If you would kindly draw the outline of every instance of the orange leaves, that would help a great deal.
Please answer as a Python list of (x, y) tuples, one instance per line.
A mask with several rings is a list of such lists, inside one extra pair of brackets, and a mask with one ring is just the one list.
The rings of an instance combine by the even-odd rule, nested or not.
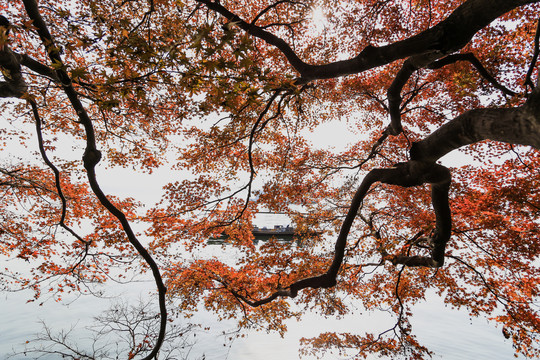
[[(454, 11), (463, 1), (389, 1), (367, 0), (347, 2), (248, 1), (212, 2), (239, 17), (223, 16), (196, 1), (88, 1), (75, 4), (42, 0), (39, 5), (65, 60), (61, 65), (70, 75), (76, 95), (83, 99), (96, 133), (96, 145), (104, 154), (100, 166), (127, 167), (147, 172), (167, 168), (163, 198), (142, 217), (134, 200), (112, 200), (145, 234), (144, 241), (166, 269), (170, 296), (179, 299), (183, 311), (195, 311), (201, 303), (226, 318), (238, 317), (241, 326), (260, 324), (283, 333), (283, 320), (296, 315), (282, 298), (256, 309), (247, 308), (239, 299), (258, 300), (299, 280), (324, 273), (332, 260), (335, 238), (354, 191), (368, 170), (408, 160), (411, 143), (427, 136), (455, 116), (482, 104), (512, 106), (525, 102), (525, 79), (533, 51), (538, 5), (522, 7), (481, 29), (461, 51), (473, 53), (496, 80), (520, 94), (506, 98), (467, 61), (418, 69), (402, 87), (398, 106), (405, 132), (397, 136), (383, 136), (388, 119), (389, 90), (411, 49), (392, 55), (396, 60), (356, 75), (309, 82), (296, 78), (312, 65), (334, 62), (332, 69), (344, 69), (348, 58), (360, 63), (363, 55), (428, 29)], [(294, 301), (325, 314), (345, 315), (350, 310), (342, 299), (351, 297), (371, 309), (384, 306), (400, 318), (400, 338), (328, 333), (307, 342), (317, 349), (355, 348), (361, 358), (372, 352), (388, 357), (407, 348), (412, 359), (429, 354), (410, 333), (406, 318), (410, 305), (423, 298), (427, 288), (436, 288), (452, 306), (466, 307), (472, 315), (488, 315), (499, 306), (507, 312), (498, 318), (519, 349), (532, 347), (539, 328), (534, 303), (539, 291), (538, 277), (540, 186), (538, 153), (491, 144), (476, 145), (478, 166), (456, 169), (451, 196), (455, 233), (447, 248), (448, 266), (435, 272), (426, 269), (402, 270), (386, 262), (392, 254), (428, 255), (431, 251), (430, 238), (435, 227), (429, 187), (407, 188), (377, 185), (364, 201), (346, 247), (346, 258), (334, 288), (301, 291)], [(13, 276), (20, 286), (39, 288), (40, 281), (53, 277), (66, 279), (50, 288), (59, 293), (77, 288), (77, 281), (101, 281), (117, 259), (132, 258), (133, 251), (119, 222), (99, 205), (85, 183), (80, 153), (71, 157), (72, 146), (63, 147), (64, 138), (82, 144), (88, 137), (53, 71), (61, 63), (48, 61), (21, 6), (11, 2), (0, 4), (0, 9), (15, 18), (15, 35), (9, 43), (21, 58), (25, 79), (43, 117), (45, 147), (61, 170), (61, 185), (67, 201), (65, 222), (81, 234), (78, 238), (58, 227), (62, 210), (52, 173), (14, 155), (12, 165), (0, 164), (0, 254), (35, 266), (28, 276)], [(286, 213), (302, 236), (299, 247), (272, 241), (256, 246), (251, 231), (257, 211), (270, 211)], [(11, 151), (10, 142), (28, 143), (32, 139), (19, 123), (30, 122), (22, 105), (8, 107), (3, 99), (1, 109), (6, 124), (0, 131), (2, 151)], [(340, 153), (314, 143), (309, 131), (322, 123), (329, 124), (325, 136), (354, 142)], [(237, 250), (235, 259), (206, 257), (206, 240), (227, 235), (227, 246)], [(325, 26), (314, 31), (313, 5), (325, 10)], [(351, 126), (339, 134), (330, 124), (348, 121)], [(441, 53), (462, 45), (433, 44)], [(334, 72), (322, 70), (319, 78), (331, 77)], [(347, 131), (358, 130), (356, 141)], [(488, 160), (484, 154), (489, 153), (500, 159)], [(34, 155), (21, 147), (29, 160)]]
[[(403, 334), (399, 337), (390, 332), (390, 334), (382, 334), (367, 333), (360, 336), (347, 333), (342, 333), (326, 332), (315, 338), (308, 339), (304, 338), (300, 340), (303, 346), (309, 346), (323, 354), (332, 348), (342, 356), (354, 357), (356, 359), (364, 359), (369, 358), (374, 354), (383, 357), (399, 353), (403, 356), (405, 353), (408, 358), (422, 359), (426, 356), (430, 356), (430, 351), (419, 343), (412, 335)], [(318, 352), (305, 348), (303, 348), (301, 353), (305, 355), (315, 354)]]
[[(50, 168), (42, 169), (35, 167), (21, 167), (16, 170), (1, 169), (1, 181), (4, 201), (0, 205), (2, 224), (0, 228), (0, 251), (3, 256), (24, 260), (30, 269), (20, 272), (9, 270), (1, 275), (4, 280), (11, 279), (9, 286), (13, 289), (31, 287), (36, 293), (36, 298), (41, 294), (40, 286), (52, 281), (54, 293), (59, 293), (67, 289), (78, 290), (78, 281), (103, 281), (103, 271), (107, 271), (107, 266), (101, 267), (95, 264), (105, 265), (110, 259), (104, 261), (98, 260), (99, 256), (91, 258), (94, 263), (85, 261), (86, 257), (96, 249), (106, 250), (111, 256), (115, 251), (131, 253), (131, 248), (126, 247), (124, 235), (117, 221), (113, 221), (90, 193), (86, 185), (71, 180), (70, 175), (74, 169), (70, 163), (61, 165), (62, 173), (59, 181), (66, 204), (66, 213), (64, 218), (62, 206)], [(131, 201), (127, 200), (120, 204), (129, 217), (133, 217), (135, 205)], [(61, 221), (74, 232), (69, 232), (62, 226)], [(54, 279), (59, 279), (55, 284)]]
[(273, 274), (279, 266), (269, 273), (261, 268), (260, 263), (269, 261), (263, 257), (250, 257), (250, 262), (243, 259), (235, 266), (229, 266), (215, 259), (195, 261), (188, 265), (169, 268), (167, 273), (169, 293), (180, 300), (180, 305), (183, 311), (195, 311), (202, 300), (206, 308), (215, 312), (222, 318), (227, 319), (236, 318), (240, 327), (251, 327), (255, 323), (273, 330), (284, 332), (283, 320), (295, 315), (290, 311), (286, 301), (276, 301), (258, 308), (248, 308), (239, 301), (238, 296), (254, 299), (270, 294), (278, 288), (292, 281), (283, 270)]

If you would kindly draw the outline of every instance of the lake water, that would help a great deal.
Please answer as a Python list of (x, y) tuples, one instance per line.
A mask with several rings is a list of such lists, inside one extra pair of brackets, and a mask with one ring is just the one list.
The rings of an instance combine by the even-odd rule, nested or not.
[[(353, 331), (358, 333), (375, 329), (383, 329), (392, 323), (382, 314), (362, 314), (360, 310), (356, 313), (341, 320), (321, 318), (315, 314), (306, 314), (301, 322), (292, 321), (288, 322), (289, 331), (283, 339), (275, 334), (252, 332), (245, 338), (237, 339), (230, 344), (221, 336), (222, 332), (232, 330), (234, 324), (225, 322), (221, 323), (217, 322), (212, 314), (202, 312), (196, 315), (192, 321), (201, 322), (205, 326), (210, 325), (211, 329), (207, 331), (199, 330), (194, 338), (196, 342), (188, 358), (190, 360), (198, 359), (204, 354), (206, 360), (276, 360), (298, 359), (299, 338), (314, 336), (324, 331)], [(453, 360), (474, 359), (478, 360), (513, 359), (513, 352), (510, 342), (503, 337), (500, 330), (490, 325), (484, 319), (470, 319), (466, 313), (446, 308), (441, 299), (433, 295), (426, 301), (416, 306), (412, 323), (413, 329), (423, 343), (436, 352), (434, 359)], [(74, 326), (80, 329), (89, 324), (92, 318), (108, 307), (110, 300), (96, 299), (92, 297), (82, 297), (67, 305), (49, 301), (40, 306), (36, 303), (25, 303), (31, 294), (22, 292), (0, 295), (0, 359), (5, 359), (14, 350), (21, 350), (23, 343), (42, 330), (41, 320), (56, 331)], [(151, 282), (128, 285), (123, 289), (114, 284), (115, 290), (122, 294), (121, 296), (136, 302), (139, 296), (145, 296), (152, 287)], [(86, 334), (81, 330), (78, 340), (84, 343)], [(59, 359), (58, 355), (40, 358), (46, 360)], [(323, 359), (338, 359), (337, 355), (328, 355)], [(29, 358), (20, 355), (10, 358), (16, 360)]]
[[(382, 313), (368, 314), (359, 309), (356, 313), (348, 316), (344, 319), (324, 318), (308, 312), (300, 322), (288, 321), (288, 331), (283, 339), (278, 334), (268, 334), (264, 332), (251, 332), (244, 338), (239, 338), (230, 343), (221, 333), (234, 330), (234, 324), (230, 322), (217, 322), (214, 315), (206, 312), (197, 313), (190, 321), (201, 323), (204, 326), (210, 326), (210, 330), (199, 330), (192, 334), (195, 343), (187, 360), (198, 360), (203, 354), (206, 360), (281, 360), (298, 359), (299, 340), (303, 337), (314, 337), (322, 332), (329, 331), (361, 333), (367, 331), (384, 330), (393, 325), (393, 321)], [(418, 335), (420, 342), (435, 352), (434, 359), (451, 360), (464, 360), (471, 359), (480, 360), (513, 359), (513, 350), (510, 342), (503, 337), (500, 329), (496, 328), (484, 319), (470, 319), (467, 313), (447, 308), (438, 296), (430, 295), (427, 300), (415, 306), (412, 320), (413, 332)], [(66, 305), (48, 301), (41, 305), (35, 302), (25, 303), (33, 295), (29, 292), (0, 294), (0, 360), (6, 359), (13, 350), (22, 350), (24, 342), (31, 339), (42, 330), (42, 321), (55, 331), (67, 330), (74, 326), (81, 331), (75, 331), (78, 342), (84, 343), (89, 335), (83, 328), (91, 323), (93, 318), (108, 308), (114, 299), (97, 299), (91, 296), (80, 297)], [(145, 281), (122, 286), (115, 284), (106, 286), (108, 294), (117, 294), (116, 299), (127, 299), (132, 303), (137, 303), (139, 298), (147, 298), (149, 292), (154, 290), (152, 281)], [(258, 220), (259, 224), (267, 225), (271, 223), (286, 224), (286, 217), (262, 216)], [(224, 257), (222, 246), (208, 246), (205, 251)], [(40, 358), (44, 360), (58, 360), (58, 355)], [(9, 358), (15, 360), (30, 359), (22, 355)], [(324, 359), (341, 359), (335, 355), (326, 355)], [(0, 259), (0, 267), (4, 267), (3, 260)]]

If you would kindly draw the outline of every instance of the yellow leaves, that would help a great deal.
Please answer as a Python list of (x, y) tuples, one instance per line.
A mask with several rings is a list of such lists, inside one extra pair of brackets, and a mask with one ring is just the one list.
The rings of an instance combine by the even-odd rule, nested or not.
[(24, 19), (21, 24), (25, 29), (30, 30), (36, 30), (35, 26), (33, 24), (34, 20), (30, 19)]
[(71, 79), (76, 82), (76, 81), (83, 80), (88, 80), (88, 72), (87, 68), (83, 67), (77, 67), (72, 69), (71, 68), (70, 73)]
[(211, 41), (211, 39), (209, 35), (212, 30), (212, 25), (208, 24), (203, 25), (205, 26), (201, 26), (197, 28), (195, 34), (192, 39), (191, 41), (190, 48), (195, 50), (198, 54), (203, 48), (203, 43), (207, 41)]
[(52, 68), (56, 70), (64, 70), (65, 68), (64, 63), (59, 60), (55, 59), (51, 64)]
[(101, 100), (100, 105), (103, 110), (111, 110), (114, 108), (119, 106), (120, 102), (120, 101), (115, 99), (111, 99), (109, 100), (102, 101)]

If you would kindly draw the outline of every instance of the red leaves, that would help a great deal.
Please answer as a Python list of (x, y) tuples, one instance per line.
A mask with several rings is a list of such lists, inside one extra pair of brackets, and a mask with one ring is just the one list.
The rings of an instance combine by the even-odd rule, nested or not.
[[(77, 281), (102, 281), (116, 260), (135, 255), (126, 239), (129, 231), (99, 204), (86, 185), (78, 151), (91, 132), (81, 130), (80, 110), (71, 107), (54, 70), (68, 71), (74, 94), (82, 99), (91, 121), (81, 122), (95, 131), (95, 145), (103, 154), (100, 166), (131, 168), (150, 173), (162, 167), (171, 175), (162, 195), (143, 215), (133, 199), (112, 199), (130, 221), (140, 221), (144, 240), (166, 269), (170, 296), (180, 299), (183, 310), (195, 311), (201, 301), (224, 317), (238, 317), (241, 327), (255, 322), (282, 332), (284, 319), (296, 316), (281, 297), (254, 310), (241, 301), (255, 301), (290, 287), (295, 281), (324, 274), (333, 258), (334, 240), (355, 189), (368, 170), (408, 161), (411, 143), (426, 137), (450, 119), (481, 104), (514, 107), (525, 102), (525, 82), (534, 47), (538, 5), (520, 7), (480, 30), (464, 48), (457, 32), (442, 38), (418, 37), (396, 53), (388, 45), (423, 33), (468, 1), (394, 2), (372, 0), (351, 2), (322, 1), (319, 6), (329, 9), (324, 30), (314, 34), (310, 7), (295, 1), (204, 2), (154, 1), (146, 7), (137, 2), (90, 1), (67, 7), (63, 2), (41, 1), (40, 8), (58, 47), (48, 51), (63, 54), (49, 62), (35, 36), (36, 29), (18, 5), (1, 3), (0, 8), (18, 24), (8, 45), (16, 51), (31, 93), (24, 98), (35, 101), (43, 118), (44, 147), (62, 173), (60, 184), (67, 201), (65, 222), (82, 234), (78, 238), (58, 229), (61, 207), (53, 175), (48, 169), (28, 165), (34, 154), (24, 148), (26, 160), (13, 153), (9, 164), (0, 164), (0, 253), (33, 266), (31, 274), (12, 276), (16, 285), (34, 288), (39, 296), (39, 282), (54, 277), (63, 279), (49, 290), (58, 294), (77, 289)], [(319, 349), (356, 347), (360, 357), (373, 353), (390, 356), (408, 347), (411, 357), (424, 357), (429, 351), (415, 340), (406, 321), (408, 305), (424, 298), (427, 288), (436, 288), (452, 306), (466, 307), (472, 315), (485, 316), (499, 306), (505, 313), (497, 318), (519, 350), (534, 356), (539, 323), (533, 305), (539, 291), (538, 277), (540, 189), (538, 153), (488, 143), (473, 147), (479, 166), (456, 169), (451, 198), (454, 224), (453, 237), (446, 250), (447, 266), (434, 272), (423, 269), (403, 270), (387, 263), (394, 255), (429, 256), (435, 223), (428, 188), (374, 187), (362, 204), (345, 250), (345, 259), (334, 288), (301, 291), (294, 301), (327, 314), (347, 314), (346, 296), (370, 308), (385, 305), (394, 313), (400, 338), (328, 333), (308, 343)], [(496, 81), (519, 94), (506, 97), (467, 61), (418, 67), (398, 90), (398, 110), (405, 133), (388, 137), (388, 90), (407, 58), (428, 54), (436, 58), (456, 50), (472, 54)], [(286, 213), (305, 235), (299, 248), (272, 241), (256, 247), (251, 230), (257, 210)], [(309, 132), (319, 124), (348, 120), (357, 140), (341, 153), (312, 143)], [(2, 100), (1, 150), (9, 153), (12, 140), (25, 144), (32, 139), (19, 123), (31, 121), (22, 105), (11, 108)], [(237, 259), (204, 258), (204, 245), (209, 238), (228, 235), (228, 244), (241, 252)], [(329, 125), (327, 137), (352, 138), (347, 132), (336, 134)], [(363, 60), (369, 70), (341, 78), (354, 71)], [(414, 48), (424, 49), (418, 54), (408, 54)], [(502, 159), (486, 159), (487, 152)], [(63, 148), (64, 141), (78, 144)], [(463, 23), (463, 31), (475, 24)], [(312, 78), (331, 79), (308, 82)]]

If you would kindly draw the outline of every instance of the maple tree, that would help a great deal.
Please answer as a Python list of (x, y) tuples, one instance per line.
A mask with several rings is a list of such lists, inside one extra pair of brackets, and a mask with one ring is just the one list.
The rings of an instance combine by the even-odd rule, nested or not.
[[(357, 356), (404, 354), (420, 359), (431, 354), (415, 337), (409, 322), (412, 307), (432, 288), (449, 304), (500, 323), (503, 337), (511, 338), (518, 353), (537, 358), (540, 323), (535, 305), (539, 290), (540, 158), (540, 90), (535, 83), (539, 50), (538, 6), (534, 0), (303, 1), (299, 0), (257, 1), (73, 1), (25, 0), (0, 3), (1, 139), (2, 154), (12, 154), (1, 161), (0, 250), (2, 257), (30, 263), (29, 275), (7, 267), (0, 273), (7, 288), (33, 288), (38, 299), (44, 286), (59, 300), (65, 291), (84, 291), (84, 284), (107, 281), (117, 267), (148, 270), (156, 281), (161, 319), (154, 345), (144, 358), (156, 357), (165, 336), (167, 319), (166, 296), (179, 302), (182, 312), (196, 311), (201, 301), (222, 318), (238, 318), (239, 327), (259, 326), (284, 333), (284, 320), (301, 315), (289, 308), (290, 300), (310, 310), (345, 316), (350, 311), (346, 297), (370, 309), (387, 306), (396, 318), (394, 327), (380, 334), (341, 334), (332, 331), (304, 341), (306, 352), (353, 349)], [(106, 195), (100, 184), (100, 169), (122, 167), (149, 173), (165, 168), (183, 178), (165, 185), (162, 199), (145, 211), (139, 201)], [(255, 247), (251, 231), (254, 216), (262, 210), (288, 214), (293, 219), (302, 247), (271, 241)], [(347, 122), (357, 139), (341, 152), (310, 143), (310, 130), (335, 121)], [(208, 238), (224, 233), (241, 254), (236, 260), (190, 258), (204, 247)], [(465, 146), (471, 163), (449, 169), (437, 162), (446, 154)], [(66, 155), (65, 144), (72, 144), (76, 159)], [(144, 233), (135, 232), (132, 223), (144, 225)], [(26, 156), (19, 159), (14, 143)]]

